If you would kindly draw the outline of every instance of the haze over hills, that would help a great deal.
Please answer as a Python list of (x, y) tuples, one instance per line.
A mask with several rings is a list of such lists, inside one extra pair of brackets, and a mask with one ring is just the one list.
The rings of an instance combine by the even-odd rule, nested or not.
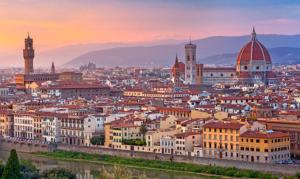
[[(46, 51), (39, 51), (38, 46), (35, 46), (36, 54), (34, 61), (36, 67), (50, 67), (52, 61), (54, 61), (56, 66), (71, 67), (78, 67), (89, 62), (93, 62), (100, 67), (129, 66), (156, 66), (171, 66), (174, 62), (176, 54), (183, 62), (184, 54), (184, 46), (186, 42), (179, 40), (167, 39), (167, 40), (133, 43), (99, 43), (79, 44), (66, 46)], [(244, 44), (248, 42), (250, 37), (248, 34), (244, 36), (230, 36), (232, 37), (219, 36), (211, 37), (192, 41), (197, 45), (197, 58), (201, 63), (208, 64), (235, 64), (236, 54)], [(300, 53), (300, 35), (258, 35), (258, 38), (269, 50), (273, 59), (274, 63), (299, 63)], [(23, 67), (22, 48), (19, 53), (12, 54), (0, 53), (1, 67), (5, 66), (9, 67), (14, 66)]]
[[(35, 67), (50, 67), (53, 60), (57, 66), (62, 65), (79, 56), (86, 53), (97, 50), (101, 50), (119, 47), (140, 46), (149, 46), (165, 44), (176, 44), (184, 42), (181, 40), (172, 39), (158, 40), (144, 42), (128, 43), (95, 43), (77, 44), (64, 46), (56, 48), (49, 50), (41, 51), (36, 43), (40, 39), (36, 39), (33, 37), (34, 39), (35, 57), (34, 61)], [(22, 47), (15, 52), (11, 53), (13, 52), (0, 51), (0, 60), (1, 62), (0, 67), (23, 67), (23, 60)]]
[[(178, 44), (164, 45), (142, 46), (119, 47), (108, 49), (92, 51), (79, 56), (64, 65), (70, 67), (77, 67), (88, 62), (92, 62), (99, 66), (103, 67), (126, 66), (169, 66), (173, 64), (176, 54), (178, 54), (180, 60), (184, 58), (184, 43), (180, 43)], [(250, 37), (249, 35), (245, 36), (235, 36), (229, 37), (219, 36), (211, 37), (193, 41), (197, 46), (197, 58), (201, 63), (210, 64), (235, 64), (236, 54), (248, 41)], [(258, 35), (258, 39), (268, 48), (275, 63), (299, 63), (300, 53), (300, 35), (276, 35), (272, 34), (270, 35)]]
[[(275, 65), (280, 64), (300, 64), (300, 48), (294, 47), (274, 47), (276, 48), (272, 48), (268, 49), (270, 54), (271, 54), (273, 64)], [(237, 53), (227, 53), (225, 54), (215, 55), (211, 56), (201, 59), (201, 63), (208, 64), (216, 64), (231, 65), (235, 65), (237, 56)]]

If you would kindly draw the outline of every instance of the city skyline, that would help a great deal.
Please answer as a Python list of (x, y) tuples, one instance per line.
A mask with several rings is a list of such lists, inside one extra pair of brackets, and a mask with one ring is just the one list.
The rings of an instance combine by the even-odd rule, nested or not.
[(278, 178), (300, 179), (300, 2), (295, 0), (158, 0), (145, 1), (137, 0), (53, 0), (49, 1), (33, 0), (1, 0), (0, 5), (0, 158), (0, 178), (68, 178), (73, 179), (116, 178), (156, 178), (160, 179), (175, 178), (257, 178), (272, 179)]
[(95, 1), (91, 0), (84, 3), (80, 1), (67, 1), (61, 2), (57, 1), (43, 2), (33, 0), (29, 1), (20, 1), (11, 2), (7, 1), (1, 1), (0, 23), (2, 28), (0, 30), (0, 52), (15, 53), (22, 48), (22, 44), (20, 40), (24, 38), (28, 31), (35, 38), (40, 39), (36, 43), (40, 51), (47, 50), (67, 45), (91, 43), (108, 43), (115, 42), (130, 43), (156, 41), (169, 39), (182, 40), (191, 38), (196, 39), (219, 35), (226, 36), (232, 36), (249, 34), (249, 29), (253, 26), (257, 27), (261, 34), (299, 34), (300, 28), (300, 4), (296, 1), (272, 1), (272, 5), (267, 1), (240, 2), (233, 0), (226, 3), (218, 0), (210, 1), (189, 1), (183, 3), (179, 1), (153, 1), (149, 2), (129, 1), (116, 1), (112, 2), (104, 1)]

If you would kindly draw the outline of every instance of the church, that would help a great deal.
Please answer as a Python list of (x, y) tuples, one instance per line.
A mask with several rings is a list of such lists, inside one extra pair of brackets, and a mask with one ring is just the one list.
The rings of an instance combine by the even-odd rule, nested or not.
[(172, 81), (176, 86), (187, 85), (213, 85), (217, 84), (230, 85), (234, 85), (238, 84), (247, 85), (251, 86), (255, 84), (263, 84), (267, 85), (272, 84), (276, 81), (276, 77), (272, 70), (272, 62), (271, 57), (268, 51), (264, 45), (257, 40), (255, 29), (253, 29), (251, 36), (250, 41), (243, 46), (237, 56), (236, 65), (235, 67), (218, 67), (212, 68), (206, 67), (202, 64), (196, 64), (196, 45), (191, 43), (191, 42), (185, 45), (185, 63), (179, 61), (176, 55), (175, 63), (172, 68)]

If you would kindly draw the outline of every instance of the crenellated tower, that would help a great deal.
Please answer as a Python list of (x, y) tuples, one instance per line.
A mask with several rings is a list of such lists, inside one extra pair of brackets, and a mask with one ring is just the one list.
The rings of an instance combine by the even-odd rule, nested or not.
[(33, 41), (32, 37), (31, 39), (28, 32), (28, 36), (25, 40), (25, 48), (23, 50), (23, 54), (25, 65), (25, 74), (29, 74), (34, 73), (33, 62), (34, 56)]

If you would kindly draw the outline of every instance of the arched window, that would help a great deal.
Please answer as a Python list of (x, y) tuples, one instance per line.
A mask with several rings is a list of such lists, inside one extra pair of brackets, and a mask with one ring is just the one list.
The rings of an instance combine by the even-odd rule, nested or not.
[(223, 77), (223, 73), (222, 72), (220, 76)]

